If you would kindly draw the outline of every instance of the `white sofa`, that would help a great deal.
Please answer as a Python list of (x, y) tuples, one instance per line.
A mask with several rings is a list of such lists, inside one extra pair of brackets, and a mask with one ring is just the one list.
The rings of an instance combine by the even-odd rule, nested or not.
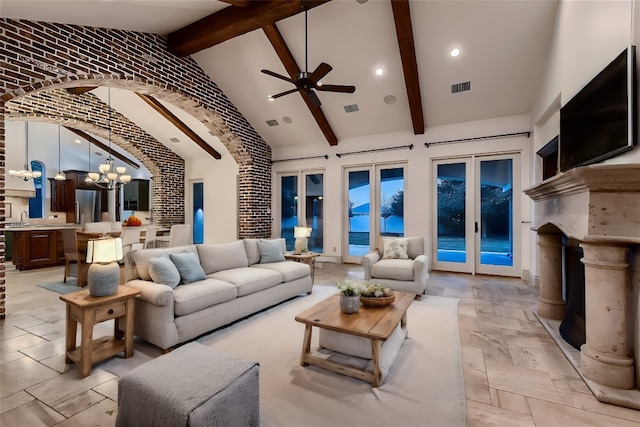
[[(246, 239), (222, 244), (202, 244), (176, 247), (130, 251), (125, 258), (125, 285), (139, 289), (142, 294), (136, 299), (133, 334), (165, 350), (283, 301), (302, 294), (310, 294), (312, 289), (310, 265), (284, 260), (283, 255), (285, 250), (284, 239)], [(155, 258), (195, 253), (205, 275), (204, 279), (174, 286), (153, 282), (152, 273), (158, 281), (157, 266), (160, 260), (150, 261)], [(279, 247), (274, 259), (273, 245), (276, 241)], [(271, 252), (263, 250), (265, 246), (271, 246)], [(280, 258), (275, 262), (267, 262)]]
[[(415, 293), (418, 300), (425, 292), (430, 270), (429, 259), (424, 253), (424, 238), (420, 237), (392, 238), (385, 237), (380, 244), (380, 248), (365, 255), (361, 260), (364, 271), (365, 280), (402, 292)], [(406, 258), (400, 257), (395, 253), (390, 255), (385, 252), (385, 246), (394, 241), (402, 241), (405, 246)]]

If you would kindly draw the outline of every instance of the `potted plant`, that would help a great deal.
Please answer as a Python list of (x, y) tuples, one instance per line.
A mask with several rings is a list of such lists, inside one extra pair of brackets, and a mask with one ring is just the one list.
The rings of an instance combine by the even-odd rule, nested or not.
[(360, 296), (366, 286), (363, 281), (348, 278), (338, 282), (337, 286), (339, 290), (340, 298), (340, 307), (343, 312), (349, 314), (358, 312), (360, 303)]

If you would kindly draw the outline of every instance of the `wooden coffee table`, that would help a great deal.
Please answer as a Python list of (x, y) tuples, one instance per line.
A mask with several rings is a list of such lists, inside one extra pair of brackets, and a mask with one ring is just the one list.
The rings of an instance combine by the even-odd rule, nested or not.
[[(382, 382), (382, 373), (380, 367), (380, 358), (382, 345), (391, 335), (399, 324), (402, 328), (406, 328), (407, 319), (406, 314), (408, 308), (415, 298), (415, 294), (393, 291), (396, 297), (395, 302), (385, 307), (371, 308), (360, 306), (359, 313), (347, 314), (341, 312), (338, 294), (331, 296), (296, 316), (295, 320), (305, 324), (305, 329), (301, 359), (301, 366), (314, 365), (338, 373), (367, 381), (378, 387)], [(360, 369), (316, 356), (311, 353), (312, 326), (324, 329), (371, 339), (372, 361), (372, 371)]]

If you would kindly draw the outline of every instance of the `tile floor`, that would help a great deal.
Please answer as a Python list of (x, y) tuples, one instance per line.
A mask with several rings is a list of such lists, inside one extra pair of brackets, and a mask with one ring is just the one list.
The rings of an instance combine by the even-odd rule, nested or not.
[[(640, 426), (640, 412), (598, 402), (531, 311), (535, 308), (537, 290), (516, 279), (433, 272), (426, 294), (460, 298), (459, 317), (467, 408), (467, 426)], [(23, 272), (16, 271), (11, 264), (6, 263), (7, 301), (7, 319), (0, 321), (0, 426), (114, 426), (117, 394), (117, 377), (97, 367), (85, 379), (79, 379), (76, 365), (64, 365), (65, 307), (58, 295), (35, 284), (62, 279), (62, 267)], [(323, 263), (316, 270), (316, 284), (334, 282), (345, 277), (363, 278), (361, 266)], [(142, 342), (136, 342), (135, 349), (142, 354), (158, 355), (157, 349)], [(107, 322), (96, 326), (95, 336), (109, 333), (112, 326)]]

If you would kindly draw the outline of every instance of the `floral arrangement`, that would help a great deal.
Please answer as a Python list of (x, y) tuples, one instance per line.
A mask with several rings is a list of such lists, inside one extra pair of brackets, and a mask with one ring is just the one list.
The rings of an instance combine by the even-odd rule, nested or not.
[(375, 298), (388, 297), (393, 295), (391, 289), (378, 284), (372, 284), (366, 283), (364, 291), (360, 295), (366, 297)]
[(348, 296), (358, 296), (362, 294), (366, 289), (366, 285), (364, 281), (353, 279), (347, 278), (337, 283), (337, 287), (341, 295)]
[(341, 295), (350, 296), (360, 296), (377, 298), (386, 297), (393, 295), (390, 289), (378, 284), (372, 284), (362, 280), (348, 278), (338, 282), (337, 286)]

